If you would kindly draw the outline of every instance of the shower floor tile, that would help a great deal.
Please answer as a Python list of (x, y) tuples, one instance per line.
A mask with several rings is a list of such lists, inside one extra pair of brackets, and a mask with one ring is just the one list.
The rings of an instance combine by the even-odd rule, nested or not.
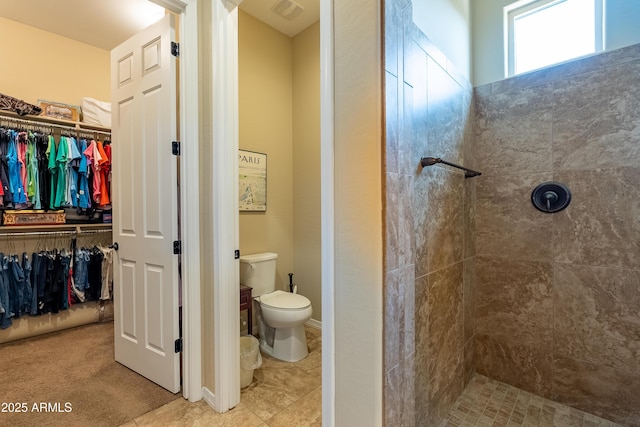
[(455, 403), (447, 418), (442, 422), (440, 427), (464, 427), (468, 426), (501, 427), (521, 426), (526, 427), (622, 427), (615, 423), (541, 397), (480, 375), (476, 373), (462, 394)]

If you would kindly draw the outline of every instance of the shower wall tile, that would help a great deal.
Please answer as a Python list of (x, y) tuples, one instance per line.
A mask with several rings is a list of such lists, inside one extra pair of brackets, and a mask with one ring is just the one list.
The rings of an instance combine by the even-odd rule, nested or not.
[(416, 427), (416, 408), (415, 375), (415, 353), (412, 353), (405, 358), (403, 362), (403, 407), (404, 426), (409, 427)]
[(386, 373), (395, 368), (400, 364), (401, 354), (401, 341), (404, 342), (404, 332), (403, 307), (404, 299), (401, 291), (400, 274), (399, 270), (394, 270), (385, 274), (385, 289), (384, 308), (385, 312), (384, 321), (384, 369)]
[(400, 176), (396, 173), (387, 172), (385, 176), (386, 180), (385, 185), (385, 210), (384, 214), (385, 232), (385, 271), (388, 272), (398, 269), (399, 265), (399, 245), (400, 211), (398, 200), (400, 196)]
[(401, 289), (404, 301), (403, 308), (403, 316), (404, 340), (402, 344), (401, 358), (405, 359), (414, 355), (415, 351), (415, 314), (416, 310), (415, 269), (415, 265), (410, 265), (403, 268), (401, 272)]
[(464, 196), (463, 243), (463, 258), (466, 259), (475, 255), (476, 253), (476, 197), (477, 179), (464, 179)]
[(417, 107), (415, 98), (420, 96), (419, 90), (404, 82), (402, 85), (403, 96), (402, 103), (402, 119), (400, 129), (400, 134), (398, 158), (398, 167), (401, 172), (407, 174), (413, 174), (419, 164), (419, 158), (414, 158), (413, 154), (414, 146), (424, 138), (420, 134), (421, 129), (418, 129), (423, 125), (425, 121), (424, 117), (426, 113)]
[(484, 175), (502, 175), (552, 171), (552, 116), (553, 86), (548, 84), (531, 88), (483, 97), (476, 92), (475, 105), (476, 118), (475, 129), (475, 137), (477, 166), (481, 169)]
[(429, 198), (430, 194), (431, 180), (433, 169), (424, 169), (414, 178), (413, 203), (413, 208), (414, 228), (413, 232), (414, 242), (414, 262), (416, 270), (416, 277), (420, 277), (425, 275), (430, 271), (429, 260), (429, 252), (435, 248), (429, 248), (429, 237), (430, 235), (429, 222), (430, 217), (428, 207), (431, 202)]
[(446, 415), (450, 407), (462, 392), (464, 383), (463, 304), (462, 297), (463, 267), (462, 263), (458, 263), (428, 275), (429, 294), (428, 305), (428, 318), (429, 328), (428, 337), (429, 357), (427, 361), (429, 380), (429, 399), (430, 409), (428, 425), (437, 425)]
[[(472, 311), (472, 268), (474, 250), (473, 223), (475, 186), (467, 186), (461, 172), (447, 167), (420, 168), (419, 157), (430, 155), (441, 156), (447, 160), (463, 163), (473, 157), (473, 138), (471, 85), (435, 46), (412, 22), (411, 0), (390, 0), (384, 2), (385, 50), (385, 178), (385, 261), (384, 308), (385, 420), (387, 425), (412, 426), (425, 423), (436, 426), (443, 419), (473, 371), (473, 339), (464, 340), (464, 332), (473, 333), (472, 318), (468, 315), (465, 323), (464, 310)], [(463, 299), (463, 286), (469, 299)], [(463, 270), (463, 254), (467, 265)]]
[(545, 261), (551, 260), (552, 250), (550, 242), (552, 237), (552, 218), (547, 214), (540, 212), (533, 207), (531, 201), (531, 192), (539, 183), (551, 180), (552, 176), (550, 173), (515, 175), (503, 176), (481, 176), (476, 178), (476, 247), (478, 255), (490, 255), (502, 257)]
[(416, 419), (424, 420), (428, 419), (429, 413), (429, 401), (427, 397), (429, 396), (429, 372), (428, 365), (430, 358), (429, 335), (429, 283), (428, 276), (416, 277), (415, 292), (415, 357), (415, 385), (416, 405), (415, 409), (416, 415)]
[(385, 23), (384, 32), (384, 66), (385, 70), (395, 76), (399, 76), (399, 68), (402, 40), (402, 17), (401, 12), (393, 0), (384, 1), (384, 19)]
[(411, 357), (404, 360), (401, 364), (390, 371), (385, 376), (385, 390), (387, 391), (384, 402), (385, 425), (389, 426), (408, 427), (415, 427), (415, 398), (413, 368), (413, 358)]
[(475, 341), (475, 368), (478, 373), (522, 389), (546, 398), (552, 398), (552, 375), (553, 361), (551, 345), (525, 345), (515, 342), (504, 336), (494, 336), (477, 333)]
[(554, 259), (558, 262), (584, 265), (633, 269), (640, 269), (640, 194), (640, 168), (614, 168), (616, 169), (559, 172), (555, 174), (556, 180), (564, 183), (572, 192), (572, 202), (566, 209), (553, 216), (553, 235)]
[(556, 356), (554, 364), (554, 400), (626, 426), (640, 426), (640, 374), (618, 370), (569, 358)]
[(413, 176), (403, 174), (399, 176), (398, 184), (398, 200), (397, 200), (399, 212), (398, 231), (398, 263), (400, 268), (405, 267), (414, 263), (414, 250), (415, 246), (413, 233), (414, 231), (413, 205), (412, 199), (414, 183)]
[(640, 294), (637, 287), (640, 282), (640, 271), (572, 265), (557, 263), (556, 267), (555, 304), (555, 354), (621, 370), (630, 371), (640, 374), (640, 322), (638, 310), (640, 306)]
[(428, 149), (420, 156), (427, 156), (440, 158), (456, 164), (464, 164), (463, 150), (465, 123), (466, 112), (464, 108), (464, 91), (433, 59), (429, 58), (427, 63), (428, 67), (428, 121), (430, 125), (428, 131)]
[(385, 374), (385, 391), (384, 407), (385, 425), (393, 425), (404, 426), (403, 412), (404, 392), (402, 381), (402, 376), (403, 374), (401, 366), (396, 366)]
[(465, 386), (471, 379), (475, 371), (474, 351), (476, 326), (475, 313), (476, 275), (476, 257), (468, 258), (463, 261), (463, 331), (464, 353), (464, 373), (463, 382)]
[(414, 173), (418, 167), (420, 158), (425, 155), (428, 145), (428, 130), (431, 126), (428, 116), (427, 103), (427, 55), (414, 41), (406, 37), (404, 59), (405, 63), (404, 88), (405, 93), (404, 106), (404, 117), (403, 138), (408, 142), (403, 147), (401, 162), (404, 173)]
[(462, 116), (464, 121), (463, 142), (463, 154), (464, 164), (471, 169), (477, 169), (476, 161), (474, 137), (475, 127), (474, 129), (475, 113), (475, 103), (473, 99), (472, 92), (462, 90), (462, 97), (463, 105), (461, 118)]
[[(474, 89), (476, 168), (484, 173), (475, 182), (476, 265), (474, 363), (477, 372), (626, 425), (640, 426), (640, 320), (640, 289), (640, 138), (640, 44), (508, 79)], [(537, 211), (530, 203), (531, 190), (544, 181), (557, 181), (567, 185), (573, 196), (568, 208), (552, 215)]]
[(527, 73), (482, 86), (483, 88), (487, 87), (489, 91), (495, 94), (537, 86), (541, 84), (548, 83), (574, 76), (640, 59), (640, 44), (630, 46), (611, 51), (601, 53), (532, 72)]
[(475, 310), (476, 333), (480, 335), (489, 335), (533, 347), (538, 345), (544, 348), (551, 348), (553, 336), (553, 268), (550, 262), (526, 261), (484, 256), (477, 256), (476, 267), (477, 280)]
[(386, 148), (385, 153), (385, 171), (388, 173), (399, 173), (398, 162), (399, 127), (400, 125), (398, 103), (399, 103), (398, 88), (398, 81), (397, 77), (387, 71), (385, 74), (385, 114), (386, 118), (385, 125), (385, 136), (386, 140), (385, 144)]
[(433, 249), (428, 252), (428, 262), (429, 272), (433, 272), (462, 261), (464, 224), (464, 176), (459, 173), (450, 171), (437, 166), (425, 168), (422, 173), (426, 172), (430, 175), (429, 186), (428, 205), (422, 207), (428, 211), (428, 221), (426, 225), (430, 231), (428, 235), (428, 246)]
[(471, 380), (476, 371), (475, 370), (474, 349), (475, 351), (475, 339), (473, 338), (468, 340), (465, 344), (464, 349), (464, 374), (463, 383), (465, 387)]
[(640, 126), (638, 122), (640, 115), (640, 60), (639, 60), (560, 80), (554, 86), (553, 142), (554, 170), (578, 170), (637, 165), (640, 160)]
[(464, 332), (463, 337), (465, 343), (472, 339), (475, 334), (476, 326), (475, 306), (476, 281), (476, 258), (468, 258), (463, 261), (463, 322)]

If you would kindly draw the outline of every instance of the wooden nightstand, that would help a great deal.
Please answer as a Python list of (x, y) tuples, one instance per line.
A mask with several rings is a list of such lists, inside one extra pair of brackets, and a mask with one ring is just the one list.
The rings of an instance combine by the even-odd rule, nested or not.
[(240, 284), (240, 311), (247, 310), (248, 334), (252, 336), (252, 288), (248, 286)]

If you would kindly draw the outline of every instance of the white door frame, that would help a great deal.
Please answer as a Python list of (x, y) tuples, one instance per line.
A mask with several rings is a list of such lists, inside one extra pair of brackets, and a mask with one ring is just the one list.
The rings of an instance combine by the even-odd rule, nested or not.
[[(218, 206), (226, 206), (225, 212), (220, 212), (219, 222), (213, 227), (219, 231), (214, 259), (216, 274), (214, 280), (215, 344), (215, 393), (214, 405), (217, 410), (224, 412), (239, 403), (240, 396), (238, 372), (239, 356), (239, 296), (237, 291), (230, 292), (225, 283), (239, 283), (238, 262), (230, 263), (227, 257), (238, 244), (237, 169), (237, 157), (233, 156), (234, 162), (224, 161), (231, 158), (228, 150), (238, 151), (238, 30), (237, 1), (219, 0), (213, 2), (212, 10), (214, 58), (213, 63), (214, 111), (211, 123), (216, 123), (214, 141), (225, 141), (222, 145), (214, 142), (214, 150), (218, 150), (213, 166), (219, 179), (214, 185), (214, 193), (220, 195)], [(335, 425), (334, 308), (334, 172), (333, 143), (333, 0), (320, 0), (321, 10), (320, 28), (321, 82), (321, 183), (322, 263), (322, 306), (323, 326), (322, 330), (323, 352), (322, 360), (323, 408), (323, 425), (331, 426)]]
[(239, 260), (234, 258), (234, 252), (239, 249), (238, 176), (238, 161), (237, 157), (239, 141), (238, 104), (238, 1), (216, 0), (211, 3), (212, 89), (212, 115), (210, 119), (212, 125), (213, 157), (212, 161), (213, 175), (212, 207), (213, 217), (213, 264), (214, 362), (214, 389), (213, 406), (220, 412), (225, 412), (234, 407), (240, 402), (240, 360), (239, 339), (240, 335), (239, 284)]
[[(230, 250), (238, 249), (237, 163), (228, 163), (224, 154), (238, 149), (238, 30), (237, 5), (228, 0), (215, 0), (212, 7), (213, 85), (216, 94), (212, 120), (214, 131), (214, 149), (218, 150), (212, 166), (217, 172), (213, 190), (219, 202), (227, 200), (230, 204), (217, 204), (228, 208), (220, 210), (214, 225), (214, 251), (212, 255), (215, 272), (213, 309), (215, 313), (214, 338), (215, 353), (214, 368), (215, 387), (213, 407), (222, 413), (237, 405), (240, 397), (239, 374), (239, 292), (230, 292), (225, 283), (235, 283), (239, 280), (238, 261), (230, 262)], [(183, 287), (183, 396), (193, 402), (203, 398), (202, 374), (203, 366), (201, 341), (202, 321), (200, 303), (200, 234), (199, 209), (186, 209), (189, 200), (199, 200), (199, 166), (197, 152), (199, 126), (198, 77), (198, 0), (150, 0), (181, 16), (180, 25), (181, 58), (180, 65), (180, 134), (183, 148), (181, 154), (181, 233), (183, 241), (182, 283)], [(323, 322), (322, 389), (323, 425), (335, 426), (335, 395), (334, 292), (335, 265), (334, 198), (334, 102), (333, 73), (334, 69), (333, 22), (333, 0), (320, 0), (321, 112), (321, 184), (322, 264), (322, 312)], [(216, 143), (227, 140), (229, 144)]]
[(321, 139), (320, 143), (321, 173), (321, 254), (322, 332), (322, 425), (332, 427), (336, 424), (335, 405), (335, 361), (336, 357), (335, 336), (335, 294), (334, 290), (335, 280), (335, 212), (334, 131), (334, 0), (320, 0), (320, 57)]
[(198, 96), (198, 0), (149, 0), (180, 16), (179, 29), (179, 39), (182, 48), (180, 54), (180, 79), (179, 83), (181, 159), (180, 176), (181, 194), (180, 207), (182, 250), (182, 264), (181, 268), (182, 286), (182, 305), (183, 309), (182, 334), (184, 342), (182, 364), (182, 391), (185, 398), (192, 402), (201, 400), (203, 395), (202, 386), (201, 314), (200, 301), (200, 234), (199, 209), (195, 208), (188, 209), (189, 201), (199, 200), (199, 165), (198, 156), (199, 126), (198, 113), (199, 109)]

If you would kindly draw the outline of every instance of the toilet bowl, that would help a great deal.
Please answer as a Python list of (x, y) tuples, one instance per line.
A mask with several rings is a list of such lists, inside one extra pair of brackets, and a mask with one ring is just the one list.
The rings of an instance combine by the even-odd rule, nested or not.
[(299, 294), (276, 290), (275, 282), (277, 254), (269, 252), (240, 256), (240, 283), (252, 287), (257, 317), (260, 348), (262, 352), (277, 359), (290, 362), (298, 361), (308, 356), (308, 351), (304, 327), (304, 323), (310, 319), (312, 314), (312, 307), (309, 299)]
[(310, 319), (312, 314), (312, 309), (310, 301), (302, 295), (277, 290), (255, 298), (255, 301), (259, 303), (258, 320), (258, 326), (260, 334), (260, 344), (261, 350), (273, 357), (283, 361), (294, 362), (305, 358), (308, 353), (304, 323)]

